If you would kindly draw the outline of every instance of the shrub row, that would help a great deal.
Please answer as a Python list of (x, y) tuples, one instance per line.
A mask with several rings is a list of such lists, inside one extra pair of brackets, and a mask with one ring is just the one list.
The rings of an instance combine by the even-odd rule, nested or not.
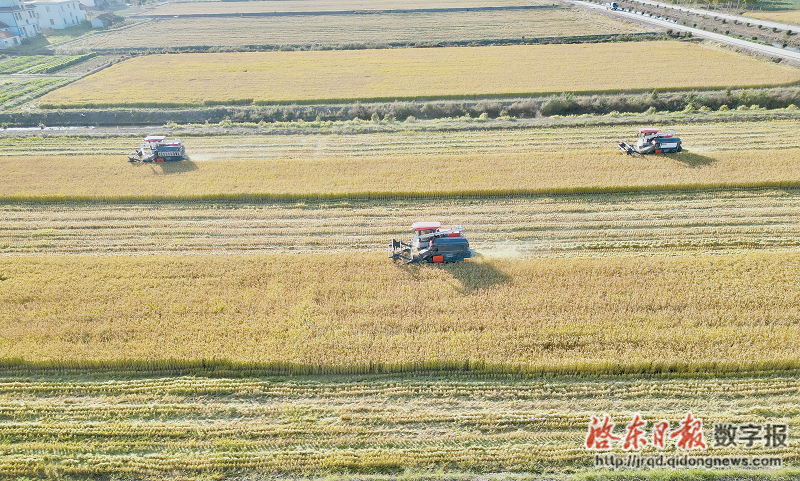
[(637, 95), (610, 95), (576, 96), (566, 94), (552, 97), (536, 105), (538, 111), (542, 116), (592, 114), (606, 114), (614, 111), (618, 112), (675, 111), (697, 110), (705, 107), (710, 110), (733, 109), (744, 107), (758, 107), (768, 109), (784, 108), (800, 104), (800, 88), (794, 87), (758, 90), (752, 89), (734, 91), (730, 89), (720, 91), (700, 92), (677, 92), (662, 94), (655, 91)]

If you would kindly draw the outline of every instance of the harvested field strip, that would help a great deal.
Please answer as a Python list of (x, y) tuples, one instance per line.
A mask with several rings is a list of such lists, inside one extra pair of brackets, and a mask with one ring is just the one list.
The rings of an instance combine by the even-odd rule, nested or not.
[[(291, 126), (301, 132), (306, 124), (308, 129), (303, 135), (262, 134), (254, 127), (251, 134), (219, 134), (212, 132), (204, 136), (176, 129), (170, 134), (182, 138), (192, 159), (198, 161), (242, 159), (276, 159), (382, 157), (409, 155), (421, 156), (463, 154), (500, 154), (529, 155), (533, 153), (593, 152), (616, 153), (619, 140), (634, 141), (637, 128), (624, 125), (598, 126), (540, 127), (523, 119), (507, 123), (505, 128), (495, 128), (492, 123), (463, 123), (468, 128), (459, 130), (457, 122), (441, 125), (438, 121), (408, 123), (396, 122), (397, 131), (349, 134), (345, 131), (353, 122), (330, 122), (331, 134), (314, 132), (312, 122), (295, 123)], [(676, 128), (687, 150), (696, 153), (728, 151), (771, 150), (800, 149), (800, 138), (795, 134), (799, 123), (797, 119), (786, 120), (709, 122), (680, 125), (669, 124), (663, 127)], [(49, 131), (36, 135), (16, 136), (8, 132), (0, 138), (0, 157), (40, 154), (55, 156), (85, 156), (88, 150), (95, 154), (123, 156), (141, 144), (141, 135), (74, 135)], [(429, 130), (414, 130), (417, 125), (425, 126)], [(371, 122), (357, 122), (366, 129)]]
[[(318, 101), (340, 99), (360, 99), (437, 98), (494, 95), (502, 96), (532, 93), (716, 87), (761, 86), (790, 83), (800, 81), (800, 71), (693, 43), (664, 41), (648, 43), (650, 48), (659, 51), (658, 57), (647, 57), (624, 76), (618, 76), (618, 58), (635, 58), (644, 48), (638, 43), (414, 49), (152, 55), (126, 60), (44, 96), (40, 102), (51, 106), (158, 105), (201, 104), (208, 101), (220, 102), (241, 101), (273, 102)], [(658, 68), (671, 58), (679, 59), (684, 68), (674, 71)], [(139, 73), (144, 70), (158, 71), (159, 75), (142, 77)], [(160, 93), (158, 99), (152, 98), (154, 90)]]
[(223, 256), (75, 256), (1, 257), (0, 359), (18, 359), (36, 363), (87, 362), (152, 362), (154, 366), (206, 359), (293, 366), (334, 373), (371, 372), (376, 364), (389, 371), (417, 366), (482, 365), (485, 372), (574, 372), (729, 371), (739, 369), (778, 369), (800, 365), (800, 284), (796, 283), (800, 254), (796, 252), (660, 257), (632, 257), (471, 261), (452, 265), (397, 267), (382, 254), (336, 255), (323, 254)]
[(488, 258), (529, 258), (540, 257), (694, 253), (736, 249), (780, 250), (800, 247), (800, 191), (768, 190), (760, 191), (700, 192), (623, 195), (594, 195), (473, 200), (419, 200), (375, 202), (260, 203), (216, 202), (212, 203), (76, 204), (0, 204), (0, 255), (41, 254), (127, 254), (293, 252), (350, 253), (382, 252), (390, 238), (408, 238), (410, 224), (418, 219), (435, 218), (447, 225), (465, 225), (472, 247)]
[[(0, 190), (4, 201), (30, 201), (84, 199), (121, 200), (189, 200), (196, 199), (233, 200), (309, 200), (330, 198), (347, 199), (393, 199), (429, 197), (481, 197), (501, 195), (624, 192), (678, 190), (706, 188), (796, 187), (800, 185), (800, 149), (741, 151), (698, 153), (688, 152), (655, 157), (637, 158), (604, 151), (578, 151), (484, 154), (368, 156), (361, 157), (317, 156), (292, 159), (205, 161), (187, 161), (162, 164), (131, 164), (122, 156), (30, 156), (8, 157), (0, 164)], [(237, 153), (231, 145), (223, 159), (238, 159)]]
[(552, 2), (540, 1), (512, 0), (439, 0), (427, 1), (413, 0), (409, 1), (387, 0), (379, 3), (361, 0), (270, 0), (260, 1), (234, 1), (204, 2), (200, 4), (192, 2), (177, 2), (148, 9), (142, 16), (153, 15), (183, 15), (217, 13), (272, 13), (349, 11), (368, 12), (378, 10), (422, 9), (438, 9), (496, 7), (511, 7), (535, 5), (553, 6)]
[[(558, 8), (557, 4), (550, 5), (514, 5), (469, 7), (457, 6), (444, 8), (438, 7), (430, 7), (386, 9), (382, 8), (368, 11), (348, 10), (330, 10), (326, 11), (320, 10), (290, 11), (257, 11), (241, 12), (221, 11), (201, 13), (188, 13), (180, 17), (201, 18), (222, 17), (226, 18), (257, 17), (284, 17), (299, 16), (306, 17), (343, 15), (386, 14), (441, 14), (465, 12), (473, 13), (502, 12), (551, 9)], [(175, 18), (173, 14), (160, 14), (146, 13), (138, 16), (153, 18)]]
[(645, 29), (576, 9), (557, 9), (545, 11), (482, 12), (478, 14), (461, 12), (437, 13), (408, 13), (353, 15), (329, 15), (318, 17), (236, 18), (235, 24), (226, 18), (198, 18), (161, 19), (148, 23), (147, 28), (95, 33), (57, 46), (57, 50), (66, 52), (90, 49), (128, 49), (173, 48), (200, 46), (320, 46), (342, 47), (432, 43), (492, 42), (496, 41), (563, 37), (643, 33)]
[[(190, 476), (209, 472), (241, 475), (248, 472), (323, 475), (368, 472), (397, 473), (405, 470), (528, 471), (557, 477), (591, 465), (592, 454), (581, 448), (592, 416), (610, 413), (620, 430), (637, 412), (650, 422), (666, 418), (674, 430), (689, 410), (703, 420), (707, 443), (711, 445), (713, 423), (789, 423), (789, 447), (780, 449), (711, 448), (705, 455), (780, 455), (790, 469), (797, 469), (800, 387), (795, 376), (672, 379), (656, 377), (645, 379), (622, 377), (581, 379), (565, 378), (519, 381), (461, 378), (375, 376), (359, 379), (304, 377), (289, 379), (211, 379), (180, 377), (120, 380), (103, 378), (66, 380), (62, 377), (0, 378), (0, 412), (5, 420), (0, 426), (0, 476), (35, 476), (43, 471), (77, 475), (144, 476)], [(648, 446), (644, 454), (658, 454)], [(416, 479), (406, 471), (403, 479)]]

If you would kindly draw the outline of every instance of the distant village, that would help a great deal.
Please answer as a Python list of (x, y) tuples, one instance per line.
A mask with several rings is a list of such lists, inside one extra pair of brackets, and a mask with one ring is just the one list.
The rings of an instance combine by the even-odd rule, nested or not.
[[(106, 0), (0, 0), (0, 51), (21, 44), (23, 39), (39, 36), (46, 29), (62, 29), (78, 25), (87, 18), (87, 9), (99, 6)], [(104, 28), (110, 24), (111, 16), (107, 14), (102, 14), (92, 19), (92, 27), (97, 28)]]

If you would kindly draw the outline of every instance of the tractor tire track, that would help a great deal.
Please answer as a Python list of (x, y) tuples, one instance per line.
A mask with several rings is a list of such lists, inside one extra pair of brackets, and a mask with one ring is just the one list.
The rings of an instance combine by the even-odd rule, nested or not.
[(766, 190), (516, 197), (463, 200), (398, 200), (394, 201), (275, 203), (211, 202), (37, 204), (33, 203), (0, 205), (0, 255), (130, 255), (180, 253), (184, 254), (266, 252), (383, 252), (390, 238), (410, 238), (409, 225), (419, 219), (440, 219), (444, 225), (463, 224), (472, 246), (483, 255), (521, 258), (559, 256), (655, 254), (742, 249), (796, 249), (800, 243), (800, 190)]

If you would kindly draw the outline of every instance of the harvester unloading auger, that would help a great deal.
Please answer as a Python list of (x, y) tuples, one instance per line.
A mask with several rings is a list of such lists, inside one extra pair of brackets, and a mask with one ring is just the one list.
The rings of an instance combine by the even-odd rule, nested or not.
[(640, 155), (670, 153), (682, 152), (681, 142), (680, 138), (675, 137), (675, 131), (673, 130), (662, 132), (657, 128), (640, 128), (639, 135), (635, 146), (624, 142), (618, 144), (620, 151), (629, 155)]
[(469, 246), (468, 240), (460, 234), (464, 230), (464, 226), (458, 226), (445, 230), (440, 230), (441, 222), (415, 222), (411, 227), (417, 234), (409, 243), (399, 240), (393, 239), (389, 245), (388, 252), (388, 257), (396, 262), (407, 264), (419, 262), (438, 263), (462, 261), (466, 258), (472, 257), (476, 254)]

